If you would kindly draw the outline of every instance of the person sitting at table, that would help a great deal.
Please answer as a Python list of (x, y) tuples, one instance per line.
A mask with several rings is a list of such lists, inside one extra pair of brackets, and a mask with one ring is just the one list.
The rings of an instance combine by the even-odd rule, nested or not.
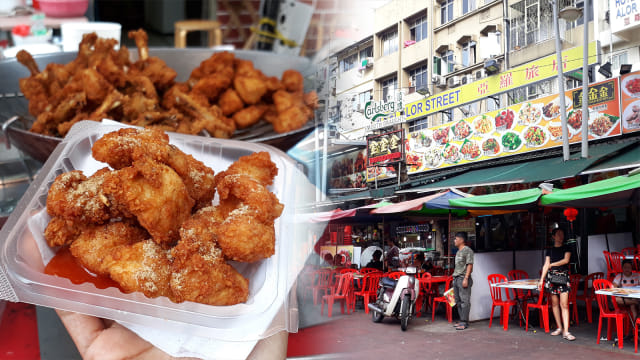
[(433, 263), (432, 265), (431, 259), (425, 259), (424, 253), (418, 253), (416, 257), (416, 261), (414, 264), (415, 267), (424, 271), (425, 272), (429, 272), (433, 267)]
[(383, 271), (383, 262), (380, 260), (382, 256), (382, 251), (380, 250), (375, 250), (373, 254), (372, 255), (372, 260), (367, 263), (365, 267), (370, 268), (374, 268)]
[[(612, 282), (615, 287), (631, 287), (640, 286), (640, 274), (632, 272), (632, 261), (627, 259), (622, 261), (622, 268), (623, 272), (616, 275)], [(636, 320), (638, 315), (638, 299), (633, 298), (615, 297), (617, 303), (622, 306), (629, 308), (632, 314), (634, 324)]]
[[(551, 296), (552, 308), (557, 327), (558, 328), (549, 335), (556, 336), (562, 334), (564, 339), (571, 341), (576, 339), (569, 331), (569, 310), (568, 301), (570, 289), (570, 285), (568, 273), (569, 271), (568, 265), (570, 261), (571, 253), (570, 248), (564, 244), (564, 234), (563, 230), (559, 228), (554, 228), (550, 235), (554, 241), (554, 246), (546, 250), (545, 255), (545, 261), (538, 286), (540, 291), (546, 290)], [(568, 282), (561, 284), (552, 283), (550, 279), (547, 275), (552, 272), (560, 276), (564, 274)]]

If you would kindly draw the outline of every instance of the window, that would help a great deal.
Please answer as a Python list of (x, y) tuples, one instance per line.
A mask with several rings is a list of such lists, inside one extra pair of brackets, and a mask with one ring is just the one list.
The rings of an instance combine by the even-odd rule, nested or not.
[(398, 51), (398, 35), (397, 30), (393, 30), (393, 31), (386, 33), (382, 36), (382, 40), (383, 56), (386, 56)]
[(420, 89), (428, 88), (428, 70), (426, 65), (411, 69), (409, 73), (411, 79), (410, 88), (411, 86), (410, 93), (411, 93)]
[(463, 0), (463, 14), (465, 14), (472, 11), (476, 9), (476, 0)]
[(353, 54), (349, 56), (348, 56), (340, 61), (339, 65), (340, 69), (340, 73), (343, 73), (352, 69), (356, 67), (356, 64), (358, 60), (358, 56), (357, 54)]
[(627, 51), (624, 51), (613, 55), (609, 60), (611, 62), (612, 66), (612, 73), (614, 69), (619, 69), (621, 64), (629, 64), (627, 55)]
[(510, 6), (511, 33), (510, 48), (523, 47), (542, 41), (552, 39), (554, 35), (553, 16), (553, 10), (550, 2), (542, 0), (523, 0)]
[(415, 132), (424, 129), (428, 129), (430, 126), (428, 117), (424, 117), (424, 118), (419, 119), (409, 123), (409, 132)]
[(452, 0), (444, 0), (441, 4), (441, 24), (444, 24), (448, 22), (453, 20), (453, 5), (454, 1)]
[(441, 60), (444, 64), (443, 65), (443, 71), (442, 75), (445, 75), (454, 71), (454, 58), (453, 51), (451, 50), (447, 50), (449, 51), (445, 52), (441, 59)]
[(387, 100), (392, 98), (395, 96), (395, 92), (398, 87), (397, 84), (397, 77), (393, 77), (383, 81), (382, 84), (382, 97), (381, 101), (387, 101)]
[(370, 101), (372, 96), (372, 90), (368, 90), (359, 94), (353, 98), (353, 109), (356, 111), (360, 110), (364, 110), (366, 103)]
[(486, 106), (487, 112), (493, 111), (497, 110), (501, 108), (500, 97), (498, 96), (491, 96), (486, 99)]
[(476, 43), (475, 41), (471, 41), (469, 42), (464, 44), (462, 50), (462, 65), (466, 67), (472, 65), (476, 63)]
[(410, 36), (411, 40), (418, 42), (427, 39), (428, 31), (427, 21), (426, 16), (422, 16), (414, 21), (410, 29)]
[(373, 57), (373, 47), (371, 46), (367, 47), (367, 48), (360, 50), (359, 55), (360, 63), (362, 63), (362, 61), (369, 57)]
[(439, 75), (441, 75), (441, 58), (436, 56), (434, 56), (433, 59), (433, 73)]

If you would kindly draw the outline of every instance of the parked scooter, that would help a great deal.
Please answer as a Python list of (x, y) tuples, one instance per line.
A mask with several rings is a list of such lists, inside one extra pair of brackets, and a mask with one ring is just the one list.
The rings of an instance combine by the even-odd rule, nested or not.
[(396, 280), (386, 277), (380, 279), (376, 302), (367, 305), (372, 312), (372, 321), (379, 324), (385, 316), (394, 316), (400, 320), (402, 330), (406, 332), (410, 318), (414, 316), (416, 299), (419, 292), (419, 280), (415, 279), (416, 267), (410, 267), (406, 269), (405, 274)]

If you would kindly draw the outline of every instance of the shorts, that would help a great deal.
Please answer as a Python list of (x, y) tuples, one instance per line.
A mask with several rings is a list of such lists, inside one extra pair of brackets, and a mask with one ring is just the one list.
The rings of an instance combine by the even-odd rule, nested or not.
[(562, 284), (560, 285), (551, 283), (548, 276), (547, 276), (544, 283), (544, 287), (548, 293), (555, 295), (560, 295), (558, 294), (567, 292), (566, 293), (570, 292), (570, 284), (569, 280), (566, 284)]

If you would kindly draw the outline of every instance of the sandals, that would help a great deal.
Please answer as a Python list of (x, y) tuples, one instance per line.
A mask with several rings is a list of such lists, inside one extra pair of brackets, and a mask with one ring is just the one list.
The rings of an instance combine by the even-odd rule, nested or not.
[(562, 334), (562, 330), (561, 328), (557, 328), (557, 329), (549, 334), (552, 336), (557, 336), (561, 334)]
[(576, 337), (571, 334), (572, 333), (566, 332), (568, 333), (563, 334), (563, 339), (565, 339), (569, 341), (573, 341), (576, 340)]

